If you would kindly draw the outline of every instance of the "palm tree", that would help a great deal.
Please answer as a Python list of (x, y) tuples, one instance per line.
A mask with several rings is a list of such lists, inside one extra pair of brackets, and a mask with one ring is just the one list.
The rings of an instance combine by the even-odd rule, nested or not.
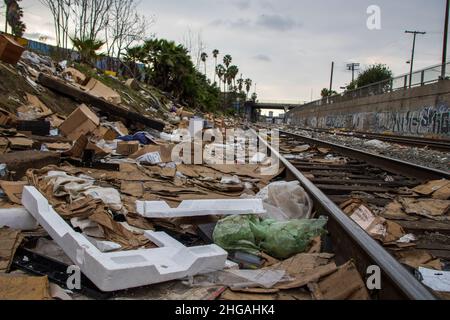
[(220, 64), (216, 68), (216, 73), (219, 78), (219, 89), (221, 89), (222, 78), (224, 78), (224, 82), (226, 82), (225, 76), (226, 72), (226, 70), (224, 66)]
[(226, 68), (227, 70), (232, 62), (232, 58), (231, 55), (225, 55), (223, 59), (223, 62)]
[(93, 64), (95, 59), (99, 56), (96, 52), (102, 48), (105, 43), (106, 42), (100, 41), (102, 40), (90, 39), (82, 40), (78, 38), (74, 38), (70, 40), (72, 41), (75, 48), (76, 48), (80, 55), (81, 62), (83, 62), (91, 65)]
[(251, 79), (247, 78), (245, 81), (246, 91), (247, 95), (246, 93), (246, 99), (248, 99), (248, 95), (251, 89), (252, 85), (252, 83), (253, 83)]
[(240, 79), (237, 80), (238, 88), (239, 92), (242, 92), (244, 83), (244, 79), (242, 77), (242, 73)]
[(205, 52), (204, 51), (201, 55), (201, 60), (204, 64), (205, 78), (206, 76), (206, 62), (208, 58), (208, 54)]
[(213, 56), (215, 60), (215, 67), (214, 71), (215, 69), (214, 76), (214, 83), (216, 83), (217, 68), (218, 62), (218, 56), (220, 53), (218, 49), (216, 49), (212, 51), (213, 55)]
[(233, 65), (229, 67), (228, 72), (230, 77), (232, 81), (234, 86), (236, 86), (236, 85), (235, 81), (237, 76), (239, 72), (239, 68), (237, 66)]

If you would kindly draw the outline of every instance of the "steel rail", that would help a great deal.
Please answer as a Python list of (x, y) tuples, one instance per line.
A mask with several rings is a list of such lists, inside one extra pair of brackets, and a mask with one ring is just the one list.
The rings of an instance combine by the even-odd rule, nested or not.
[(419, 181), (436, 180), (444, 179), (445, 178), (450, 180), (450, 172), (448, 172), (414, 164), (409, 162), (404, 161), (363, 151), (356, 149), (317, 139), (306, 137), (301, 135), (280, 130), (279, 132), (283, 134), (290, 135), (310, 144), (332, 149), (334, 151), (347, 156), (362, 160), (373, 166), (381, 168), (389, 172), (403, 175), (407, 177), (412, 177), (418, 179)]
[(450, 151), (450, 140), (446, 139), (434, 139), (422, 137), (417, 137), (385, 134), (356, 131), (340, 132), (336, 132), (332, 129), (324, 129), (318, 128), (314, 129), (310, 128), (294, 127), (296, 129), (306, 131), (322, 133), (340, 135), (338, 136), (352, 137), (364, 139), (377, 139), (383, 141), (407, 145), (414, 146), (427, 147), (438, 150), (443, 151)]
[(358, 225), (351, 219), (332, 201), (310, 181), (297, 169), (265, 140), (252, 129), (250, 129), (253, 135), (257, 136), (260, 142), (268, 148), (273, 156), (274, 155), (282, 162), (291, 178), (299, 181), (315, 202), (315, 208), (319, 214), (326, 214), (330, 219), (328, 225), (328, 230), (332, 239), (333, 247), (338, 263), (344, 263), (349, 260), (353, 260), (357, 268), (361, 275), (367, 275), (367, 268), (370, 266), (378, 266), (382, 273), (382, 287), (379, 291), (379, 299), (387, 299), (434, 300), (438, 299), (424, 286), (404, 267), (378, 243), (372, 238)]

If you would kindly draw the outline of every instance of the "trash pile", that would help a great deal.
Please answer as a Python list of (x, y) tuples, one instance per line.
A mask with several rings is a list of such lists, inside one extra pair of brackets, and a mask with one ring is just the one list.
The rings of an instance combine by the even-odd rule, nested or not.
[[(131, 297), (162, 299), (180, 298), (205, 299), (370, 299), (364, 283), (352, 262), (337, 266), (333, 254), (322, 251), (327, 220), (316, 216), (311, 199), (298, 183), (281, 181), (283, 167), (269, 175), (263, 170), (269, 168), (271, 160), (239, 136), (222, 142), (212, 140), (199, 146), (194, 138), (207, 130), (224, 135), (227, 128), (240, 128), (239, 121), (193, 111), (174, 102), (162, 93), (133, 79), (123, 81), (78, 68), (66, 61), (57, 62), (25, 50), (16, 61), (3, 61), (0, 66), (20, 86), (7, 92), (11, 104), (0, 109), (0, 292), (0, 299), (127, 299)], [(227, 158), (230, 147), (246, 154), (242, 159)], [(183, 296), (176, 296), (164, 286), (182, 285)], [(81, 271), (79, 280), (70, 282), (77, 270)], [(0, 94), (6, 94), (1, 86)]]

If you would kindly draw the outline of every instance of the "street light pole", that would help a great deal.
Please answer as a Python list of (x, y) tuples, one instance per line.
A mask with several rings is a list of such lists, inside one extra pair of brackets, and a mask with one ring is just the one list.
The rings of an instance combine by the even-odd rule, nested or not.
[(329, 94), (331, 95), (333, 85), (334, 69), (334, 61), (332, 62), (331, 73), (330, 85)]
[(442, 70), (441, 77), (443, 81), (446, 77), (446, 73), (447, 55), (447, 48), (448, 34), (449, 20), (449, 16), (450, 0), (447, 0), (446, 3), (445, 24), (444, 31), (443, 50), (442, 63)]
[(425, 35), (426, 33), (427, 32), (411, 31), (405, 31), (405, 33), (409, 34), (413, 34), (413, 40), (412, 57), (410, 63), (411, 64), (410, 73), (409, 84), (409, 88), (413, 87), (412, 86), (412, 79), (414, 63), (415, 50), (416, 38), (417, 34)]

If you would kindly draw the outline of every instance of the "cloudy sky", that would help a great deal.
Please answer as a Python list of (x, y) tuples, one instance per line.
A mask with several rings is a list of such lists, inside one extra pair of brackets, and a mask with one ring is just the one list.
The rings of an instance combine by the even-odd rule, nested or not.
[[(336, 62), (334, 90), (351, 82), (351, 73), (344, 68), (348, 62), (359, 62), (364, 66), (380, 62), (389, 65), (396, 75), (407, 73), (410, 67), (406, 63), (410, 58), (413, 37), (404, 33), (405, 29), (426, 31), (427, 35), (418, 37), (416, 56), (416, 69), (440, 63), (441, 59), (445, 0), (253, 0), (142, 0), (139, 11), (156, 20), (148, 31), (158, 36), (184, 43), (189, 33), (195, 43), (199, 33), (209, 52), (216, 48), (223, 54), (231, 54), (245, 77), (249, 77), (255, 81), (260, 100), (284, 100), (307, 101), (318, 98), (322, 88), (329, 85), (331, 61)], [(38, 0), (22, 0), (29, 36), (37, 37), (41, 34), (53, 35), (53, 28), (50, 16)], [(381, 7), (381, 30), (368, 30), (366, 22), (368, 18), (367, 9), (371, 4)], [(212, 75), (213, 65), (212, 58), (208, 67)], [(0, 29), (4, 24), (0, 16)]]

